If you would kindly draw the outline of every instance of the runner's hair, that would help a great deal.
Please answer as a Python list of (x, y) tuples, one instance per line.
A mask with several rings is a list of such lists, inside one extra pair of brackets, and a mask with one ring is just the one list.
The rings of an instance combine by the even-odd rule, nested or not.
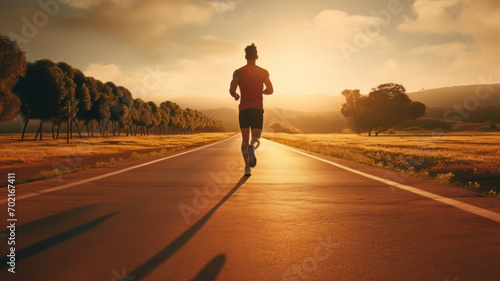
[(257, 57), (257, 49), (254, 43), (251, 43), (253, 44), (247, 46), (245, 49), (246, 58), (251, 60), (255, 60)]

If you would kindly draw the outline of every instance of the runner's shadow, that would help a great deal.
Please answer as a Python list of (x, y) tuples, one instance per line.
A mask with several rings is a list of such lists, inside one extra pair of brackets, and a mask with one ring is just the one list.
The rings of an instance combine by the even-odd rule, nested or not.
[[(101, 205), (101, 203), (94, 204), (90, 204), (79, 207), (45, 217), (39, 219), (35, 221), (33, 221), (17, 226), (16, 227), (16, 232), (23, 233), (32, 233), (36, 232), (41, 229), (48, 229), (52, 228), (61, 224), (61, 222), (75, 220), (75, 217), (79, 215), (83, 215)], [(1, 232), (8, 232), (8, 228)]]
[[(31, 256), (55, 246), (73, 238), (97, 226), (108, 219), (113, 216), (119, 212), (114, 212), (98, 218), (86, 223), (41, 241), (31, 245), (23, 249), (16, 253), (16, 262), (20, 261)], [(9, 259), (7, 256), (0, 259), (0, 269), (7, 267)]]
[(192, 281), (209, 281), (216, 280), (217, 277), (223, 267), (225, 263), (226, 258), (224, 254), (220, 254), (213, 258), (198, 274)]
[(175, 253), (177, 251), (195, 235), (218, 209), (222, 205), (247, 181), (248, 177), (242, 177), (236, 185), (209, 211), (198, 221), (187, 230), (175, 239), (175, 240), (154, 256), (134, 270), (133, 272), (128, 275), (134, 276), (134, 281), (140, 280), (146, 276), (162, 263)]

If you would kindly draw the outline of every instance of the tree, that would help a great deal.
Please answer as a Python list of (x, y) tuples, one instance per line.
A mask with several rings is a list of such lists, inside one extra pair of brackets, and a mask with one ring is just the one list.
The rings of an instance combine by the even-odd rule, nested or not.
[(133, 98), (131, 92), (126, 88), (118, 85), (118, 89), (120, 93), (121, 91), (121, 96), (119, 100), (120, 105), (121, 103), (122, 110), (120, 115), (119, 116), (119, 129), (118, 134), (119, 136), (122, 128), (127, 132), (127, 137), (129, 134), (129, 130), (132, 123), (130, 113), (133, 103)]
[(97, 81), (92, 77), (84, 77), (84, 82), (89, 93), (89, 107), (81, 107), (78, 111), (77, 115), (79, 119), (84, 121), (84, 124), (87, 128), (87, 136), (90, 138), (93, 133), (93, 121), (96, 120), (95, 112), (99, 112), (95, 108), (99, 106), (98, 101), (100, 97), (100, 93), (97, 88)]
[(160, 136), (162, 135), (162, 131), (163, 129), (167, 129), (168, 130), (170, 119), (170, 109), (167, 104), (167, 102), (162, 102), (160, 105), (161, 122), (160, 123)]
[(342, 115), (346, 117), (350, 117), (353, 119), (354, 123), (355, 130), (359, 135), (360, 133), (360, 129), (358, 126), (357, 121), (358, 121), (361, 110), (359, 106), (358, 100), (362, 97), (360, 93), (359, 89), (353, 90), (349, 90), (345, 89), (341, 94), (346, 98), (346, 103), (343, 104), (341, 110)]
[(76, 83), (75, 96), (77, 102), (78, 100), (76, 117), (73, 121), (77, 128), (80, 137), (81, 139), (81, 133), (76, 119), (83, 120), (84, 112), (90, 110), (92, 105), (92, 100), (90, 95), (90, 91), (88, 85), (87, 80), (84, 74), (80, 70), (76, 69), (75, 70), (73, 81)]
[(132, 95), (129, 90), (122, 86), (117, 86), (111, 82), (107, 82), (105, 85), (109, 87), (111, 91), (110, 92), (111, 103), (110, 112), (110, 119), (112, 122), (112, 128), (113, 136), (115, 136), (118, 128), (122, 129), (121, 128), (129, 123), (127, 119), (130, 113), (130, 109), (132, 105), (133, 101)]
[(200, 131), (200, 132), (205, 130), (207, 125), (207, 116), (202, 113), (202, 112), (195, 110), (194, 109), (195, 117), (195, 126), (194, 130), (196, 131)]
[[(83, 73), (79, 70), (74, 68), (68, 64), (64, 62), (60, 62), (56, 64), (66, 75), (69, 78), (75, 83), (75, 89), (74, 98), (76, 99), (76, 103), (73, 107), (76, 113), (74, 118), (69, 121), (69, 129), (67, 133), (71, 135), (70, 137), (72, 138), (72, 132), (73, 124), (75, 124), (81, 139), (81, 133), (76, 118), (83, 118), (83, 112), (90, 110), (91, 106), (91, 99), (89, 89), (87, 85), (85, 77)], [(53, 120), (54, 125), (58, 124), (57, 137), (58, 139), (60, 124), (68, 121), (65, 116), (56, 116)]]
[(16, 116), (20, 109), (21, 103), (20, 99), (16, 95), (12, 93), (12, 89), (16, 84), (21, 76), (23, 78), (26, 72), (27, 64), (24, 52), (22, 52), (16, 42), (11, 40), (6, 36), (0, 33), (0, 122), (13, 120)]
[(35, 137), (35, 141), (39, 134), (42, 141), (43, 122), (61, 116), (65, 116), (71, 120), (76, 116), (76, 101), (74, 93), (76, 85), (54, 62), (46, 59), (42, 59), (28, 64), (26, 76), (20, 80), (13, 90), (17, 94), (21, 101), (21, 112), (25, 120), (25, 124), (22, 135), (22, 140), (24, 139), (24, 135), (29, 119), (40, 119), (40, 126)]
[(138, 128), (142, 129), (141, 130), (141, 136), (145, 134), (144, 128), (150, 127), (153, 121), (152, 118), (152, 110), (150, 105), (139, 98), (134, 100), (131, 111), (131, 116), (132, 122), (135, 126), (134, 136), (138, 134), (137, 133)]
[(168, 128), (169, 126), (171, 132), (169, 133), (173, 133), (173, 129), (176, 128), (183, 128), (185, 122), (183, 118), (183, 111), (181, 107), (175, 103), (170, 101), (166, 101), (161, 104), (161, 106), (169, 115), (169, 121)]
[(185, 110), (183, 109), (179, 106), (175, 111), (176, 119), (177, 120), (176, 125), (175, 127), (178, 134), (180, 133), (185, 134), (186, 126), (187, 126), (187, 122), (185, 114)]
[(416, 119), (424, 115), (426, 108), (424, 104), (420, 102), (413, 102), (406, 93), (406, 89), (402, 85), (392, 83), (382, 84), (375, 88), (366, 96), (359, 94), (359, 90), (346, 90), (341, 93), (346, 97), (346, 102), (342, 106), (341, 112), (344, 117), (354, 119), (355, 129), (357, 133), (366, 132), (371, 136), (372, 130), (376, 135), (387, 130), (397, 124), (406, 120)]
[(154, 128), (159, 127), (162, 120), (162, 117), (161, 112), (158, 106), (153, 102), (152, 101), (148, 102), (149, 107), (150, 105), (151, 111), (151, 122), (147, 128), (148, 134), (149, 136), (149, 129), (153, 129)]
[(105, 138), (105, 132), (104, 132), (102, 124), (104, 120), (109, 120), (111, 113), (111, 109), (110, 111), (112, 101), (111, 88), (106, 85), (100, 81), (96, 79), (96, 89), (98, 93), (99, 97), (97, 101), (93, 105), (91, 110), (93, 110), (92, 115), (98, 126), (101, 136)]
[(183, 114), (185, 122), (183, 127), (184, 131), (184, 133), (188, 133), (190, 134), (192, 133), (195, 126), (195, 115), (193, 110), (189, 108), (186, 108), (186, 110), (184, 110)]

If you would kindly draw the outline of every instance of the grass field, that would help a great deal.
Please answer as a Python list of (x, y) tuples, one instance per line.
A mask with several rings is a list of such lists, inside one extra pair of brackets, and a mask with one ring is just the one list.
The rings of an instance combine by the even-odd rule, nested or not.
[(31, 134), (26, 137), (30, 140), (19, 141), (19, 134), (6, 134), (0, 135), (0, 165), (5, 165), (19, 163), (27, 163), (50, 160), (57, 158), (113, 154), (130, 151), (140, 152), (142, 150), (150, 150), (154, 149), (163, 150), (169, 152), (213, 142), (227, 138), (235, 134), (233, 133), (200, 133), (202, 134), (182, 135), (154, 136), (130, 137), (123, 136), (119, 137), (73, 139), (68, 146), (65, 139), (56, 140), (48, 139), (35, 142), (31, 140)]
[(326, 134), (322, 135), (316, 134), (308, 135), (304, 134), (294, 135), (266, 133), (264, 137), (271, 140), (294, 147), (322, 154), (398, 171), (428, 179), (449, 183), (498, 197), (500, 193), (500, 133), (482, 134), (450, 134), (435, 136), (430, 133), (426, 135), (386, 135), (375, 137), (362, 136), (353, 134)]

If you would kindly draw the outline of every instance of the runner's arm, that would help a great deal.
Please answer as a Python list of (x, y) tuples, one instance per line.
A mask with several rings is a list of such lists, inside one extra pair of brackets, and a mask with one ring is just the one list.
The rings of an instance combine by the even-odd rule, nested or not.
[(269, 74), (266, 70), (266, 76), (264, 80), (264, 85), (265, 83), (266, 88), (263, 92), (264, 95), (269, 95), (273, 94), (274, 91), (272, 83), (270, 80), (269, 75)]
[(233, 78), (230, 85), (230, 89), (229, 91), (231, 96), (232, 96), (237, 102), (240, 96), (236, 91), (236, 90), (239, 84), (239, 78), (236, 70), (233, 74)]

